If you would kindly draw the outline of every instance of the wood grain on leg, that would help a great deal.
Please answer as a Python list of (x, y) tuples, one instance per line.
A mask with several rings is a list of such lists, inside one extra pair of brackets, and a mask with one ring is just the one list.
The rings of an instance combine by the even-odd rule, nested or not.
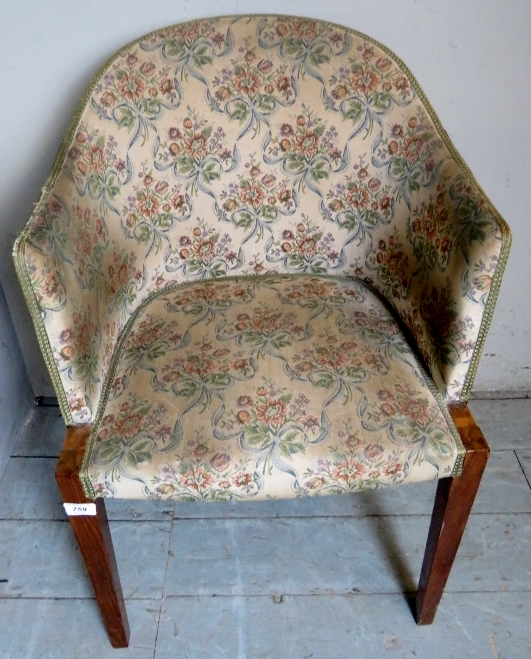
[(438, 484), (431, 522), (417, 594), (416, 605), (417, 624), (424, 625), (432, 623), (454, 560), (488, 459), (489, 447), (466, 404), (452, 404), (449, 409), (466, 451), (462, 473), (459, 477), (441, 479)]
[[(95, 499), (96, 516), (73, 516), (69, 518), (79, 545), (108, 633), (112, 645), (116, 648), (127, 647), (129, 642), (129, 628), (104, 502), (102, 498)], [(79, 476), (79, 471), (90, 432), (90, 425), (68, 427), (66, 439), (56, 470), (56, 480), (65, 503), (93, 503), (84, 495)]]

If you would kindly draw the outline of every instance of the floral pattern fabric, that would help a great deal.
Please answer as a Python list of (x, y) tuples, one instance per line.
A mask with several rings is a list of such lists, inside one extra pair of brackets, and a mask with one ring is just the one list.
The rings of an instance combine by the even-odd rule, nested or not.
[(285, 275), (198, 282), (162, 291), (137, 312), (115, 353), (105, 399), (109, 399), (93, 427), (84, 478), (97, 496), (183, 500), (213, 500), (276, 498), (332, 494), (357, 491), (451, 475), (463, 449), (454, 426), (436, 398), (398, 324), (381, 300), (359, 280), (325, 276)]
[[(414, 79), (400, 61), (371, 39), (346, 28), (321, 21), (283, 16), (243, 16), (198, 20), (154, 32), (123, 49), (95, 79), (73, 123), (43, 194), (16, 246), (16, 265), (66, 423), (85, 423), (96, 419), (120, 335), (137, 309), (154, 294), (174, 285), (226, 277), (299, 274), (362, 278), (387, 299), (412, 336), (436, 386), (447, 400), (467, 399), (501, 279), (510, 240), (509, 231), (457, 155)], [(226, 341), (237, 341), (242, 351), (251, 349), (251, 335), (226, 325)], [(235, 370), (231, 377), (245, 381), (260, 358), (254, 352), (247, 370)], [(316, 364), (315, 354), (290, 365), (297, 382), (302, 377), (301, 364)]]

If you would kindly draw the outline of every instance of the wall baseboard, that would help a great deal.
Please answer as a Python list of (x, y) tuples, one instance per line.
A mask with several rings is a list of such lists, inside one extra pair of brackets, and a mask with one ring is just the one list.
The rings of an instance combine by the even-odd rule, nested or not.
[(517, 399), (527, 399), (531, 398), (531, 389), (523, 389), (521, 390), (506, 390), (484, 391), (473, 391), (470, 396), (470, 400), (494, 400)]
[(59, 407), (58, 399), (56, 397), (38, 396), (35, 399), (35, 407), (42, 407), (46, 406), (47, 407), (51, 406), (54, 407)]

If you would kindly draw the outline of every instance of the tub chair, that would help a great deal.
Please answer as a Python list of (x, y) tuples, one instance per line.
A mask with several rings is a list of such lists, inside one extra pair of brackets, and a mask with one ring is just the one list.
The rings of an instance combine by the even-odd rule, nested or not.
[(129, 631), (104, 505), (106, 497), (216, 502), (337, 495), (439, 479), (415, 612), (419, 625), (432, 622), (489, 454), (487, 445), (466, 404), (487, 333), (509, 249), (510, 231), (464, 164), (408, 68), (384, 46), (350, 28), (301, 17), (261, 15), (202, 19), (155, 31), (124, 47), (96, 75), (80, 103), (34, 212), (15, 245), (15, 264), (68, 431), (55, 475), (113, 646), (127, 646)]

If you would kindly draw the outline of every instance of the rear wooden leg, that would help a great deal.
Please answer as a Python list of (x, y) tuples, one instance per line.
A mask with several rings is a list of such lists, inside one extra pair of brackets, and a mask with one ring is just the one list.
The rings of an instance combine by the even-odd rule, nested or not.
[(454, 404), (448, 408), (459, 432), (466, 451), (462, 473), (459, 477), (441, 479), (438, 485), (416, 599), (416, 617), (418, 625), (427, 625), (433, 622), (441, 597), (453, 563), (488, 459), (489, 447), (466, 404)]
[(87, 503), (96, 503), (96, 515), (69, 517), (73, 529), (91, 581), (112, 646), (116, 648), (128, 647), (129, 640), (129, 628), (108, 522), (104, 501), (101, 497), (93, 501), (85, 497), (79, 478), (79, 472), (85, 448), (90, 432), (90, 425), (68, 427), (66, 439), (56, 470), (56, 478), (64, 503), (82, 504)]

